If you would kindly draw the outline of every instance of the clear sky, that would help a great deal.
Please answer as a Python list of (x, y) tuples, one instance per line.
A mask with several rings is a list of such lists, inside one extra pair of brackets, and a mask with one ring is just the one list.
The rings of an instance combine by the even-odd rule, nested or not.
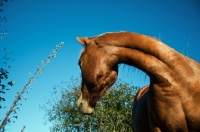
[[(3, 13), (8, 19), (6, 25), (8, 32), (0, 42), (0, 52), (4, 47), (13, 52), (12, 56), (15, 60), (12, 64), (11, 70), (9, 76), (9, 80), (15, 81), (16, 85), (12, 87), (12, 89), (6, 93), (6, 108), (0, 111), (0, 118), (3, 118), (5, 114), (4, 110), (8, 110), (17, 92), (22, 89), (29, 77), (28, 72), (34, 73), (37, 67), (61, 41), (65, 42), (64, 46), (58, 51), (56, 58), (52, 60), (48, 66), (46, 66), (42, 76), (35, 80), (29, 93), (24, 95), (29, 100), (20, 102), (23, 104), (17, 114), (19, 118), (15, 122), (6, 127), (8, 132), (19, 132), (25, 124), (26, 127), (25, 132), (49, 132), (50, 123), (44, 127), (43, 123), (44, 112), (39, 109), (39, 104), (44, 103), (45, 98), (51, 98), (50, 93), (53, 89), (53, 85), (59, 85), (61, 81), (68, 81), (71, 76), (80, 77), (80, 70), (77, 64), (80, 52), (83, 47), (76, 41), (76, 37), (89, 36), (91, 37), (106, 32), (127, 31), (140, 33), (159, 38), (165, 43), (182, 53), (200, 62), (200, 50), (199, 46), (200, 38), (200, 0), (94, 0), (96, 1), (88, 0), (15, 0), (7, 2)], [(124, 78), (126, 82), (131, 82), (136, 86), (142, 86), (148, 84), (148, 78), (139, 72), (121, 67), (119, 73), (119, 78)]]

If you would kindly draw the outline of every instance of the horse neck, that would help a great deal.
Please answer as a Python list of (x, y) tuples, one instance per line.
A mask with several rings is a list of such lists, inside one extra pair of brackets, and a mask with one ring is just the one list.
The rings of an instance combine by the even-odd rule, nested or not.
[[(149, 75), (151, 80), (155, 80), (157, 82), (155, 83), (171, 82), (174, 78), (174, 76), (178, 76), (177, 73), (181, 75), (182, 74), (191, 74), (192, 69), (191, 68), (190, 64), (187, 62), (192, 62), (192, 64), (196, 64), (195, 62), (181, 54), (177, 52), (173, 49), (158, 40), (154, 38), (138, 34), (130, 33), (122, 33), (114, 36), (112, 43), (111, 48), (113, 45), (116, 49), (117, 50), (113, 50), (115, 55), (118, 59), (118, 63), (124, 63), (138, 68), (143, 71)], [(120, 38), (120, 35), (124, 35), (122, 36)]]

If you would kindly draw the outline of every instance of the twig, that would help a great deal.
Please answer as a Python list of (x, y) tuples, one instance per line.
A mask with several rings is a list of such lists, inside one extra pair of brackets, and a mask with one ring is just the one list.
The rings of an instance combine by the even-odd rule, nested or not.
[(21, 131), (22, 132), (24, 132), (24, 129), (27, 127), (25, 126), (24, 125)]

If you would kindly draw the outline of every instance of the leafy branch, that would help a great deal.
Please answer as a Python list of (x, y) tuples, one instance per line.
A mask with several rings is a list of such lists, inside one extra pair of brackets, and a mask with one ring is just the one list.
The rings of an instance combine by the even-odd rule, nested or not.
[[(16, 82), (10, 81), (5, 83), (5, 80), (9, 79), (8, 78), (9, 71), (11, 67), (9, 63), (11, 60), (14, 61), (14, 59), (12, 59), (11, 54), (13, 52), (7, 52), (5, 47), (3, 50), (4, 53), (5, 51), (4, 57), (0, 59), (0, 102), (1, 104), (1, 102), (5, 101), (5, 99), (2, 95), (6, 93), (6, 91), (10, 90), (11, 89), (7, 87), (9, 86), (13, 86), (15, 83)], [(0, 104), (0, 110), (2, 107), (2, 105)]]
[[(0, 38), (1, 40), (2, 38), (1, 34), (2, 35), (8, 34), (7, 33), (7, 31), (5, 26), (4, 25), (7, 21), (7, 17), (6, 16), (2, 16), (2, 14), (0, 14), (0, 29), (2, 30), (3, 28), (3, 31), (0, 31), (0, 35), (1, 33)], [(5, 2), (8, 2), (8, 0), (0, 0), (0, 13), (3, 13), (4, 12), (3, 7), (5, 7)], [(3, 24), (2, 25), (2, 23), (3, 23)]]
[[(56, 46), (56, 47), (50, 54), (44, 62), (42, 62), (42, 64), (38, 67), (37, 68), (36, 72), (32, 75), (23, 88), (22, 91), (18, 92), (16, 96), (15, 95), (15, 99), (12, 104), (10, 108), (6, 114), (4, 119), (3, 119), (1, 124), (0, 127), (0, 131), (4, 131), (3, 132), (5, 131), (5, 127), (7, 123), (10, 123), (10, 116), (12, 112), (15, 112), (15, 114), (17, 109), (19, 110), (18, 106), (17, 108), (16, 108), (18, 101), (22, 99), (21, 98), (22, 94), (27, 93), (28, 93), (29, 90), (28, 89), (30, 85), (38, 75), (41, 75), (44, 69), (42, 68), (45, 66), (49, 64), (51, 59), (56, 57), (56, 54), (59, 48), (61, 48), (64, 44), (64, 42), (61, 42), (61, 43)], [(17, 119), (18, 117), (16, 116), (12, 116)]]

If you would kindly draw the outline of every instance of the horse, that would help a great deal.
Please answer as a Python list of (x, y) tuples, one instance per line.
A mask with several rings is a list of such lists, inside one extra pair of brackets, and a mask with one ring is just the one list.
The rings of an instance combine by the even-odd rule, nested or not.
[(200, 64), (194, 60), (182, 54), (155, 38), (141, 34), (129, 32), (111, 32), (109, 33), (105, 33), (91, 38), (87, 37), (77, 37), (77, 40), (85, 47), (82, 52), (78, 61), (81, 71), (82, 80), (81, 89), (81, 93), (77, 103), (80, 113), (89, 115), (94, 113), (94, 109), (97, 101), (101, 98), (108, 88), (111, 87), (116, 80), (118, 75), (118, 64), (126, 64), (135, 67), (144, 72), (149, 76), (150, 81), (149, 85), (142, 88), (138, 91), (134, 99), (132, 118), (132, 128), (134, 132), (179, 132), (200, 131)]

